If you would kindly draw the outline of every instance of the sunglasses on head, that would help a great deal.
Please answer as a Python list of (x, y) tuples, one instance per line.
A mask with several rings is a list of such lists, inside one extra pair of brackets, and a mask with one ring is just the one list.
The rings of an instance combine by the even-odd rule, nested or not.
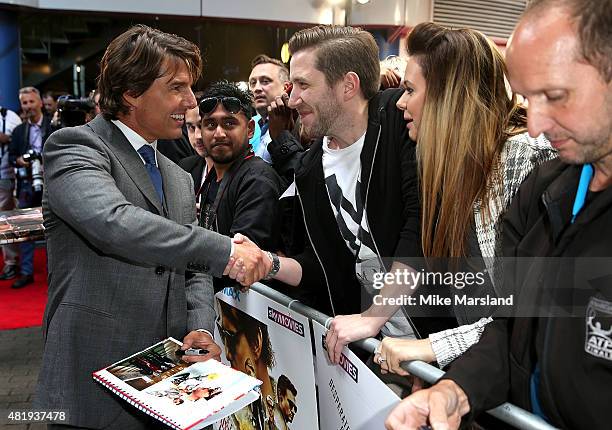
[(238, 114), (241, 110), (247, 113), (241, 102), (238, 98), (234, 97), (209, 97), (201, 100), (199, 104), (199, 109), (201, 115), (209, 114), (214, 111), (219, 103), (221, 103), (225, 110), (232, 114)]

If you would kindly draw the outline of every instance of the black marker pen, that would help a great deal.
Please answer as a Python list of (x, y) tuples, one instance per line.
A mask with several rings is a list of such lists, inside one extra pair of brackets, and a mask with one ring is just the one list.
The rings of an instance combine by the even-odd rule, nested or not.
[(206, 349), (201, 349), (189, 348), (186, 350), (177, 350), (176, 354), (180, 356), (184, 355), (187, 356), (194, 356), (205, 355), (209, 353), (210, 352)]

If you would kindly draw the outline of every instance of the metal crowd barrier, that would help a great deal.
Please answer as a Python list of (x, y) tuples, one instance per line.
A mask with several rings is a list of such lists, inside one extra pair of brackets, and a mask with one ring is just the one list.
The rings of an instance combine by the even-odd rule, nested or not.
[[(554, 430), (555, 428), (547, 423), (539, 417), (527, 411), (507, 402), (486, 412), (498, 419), (517, 428), (527, 430)], [(261, 294), (287, 307), (292, 310), (301, 314), (327, 327), (332, 318), (289, 297), (260, 283), (256, 283), (251, 288)], [(402, 368), (429, 383), (434, 383), (444, 375), (443, 371), (422, 361), (408, 361), (402, 363)], [(352, 343), (373, 354), (380, 341), (373, 338), (369, 338)]]

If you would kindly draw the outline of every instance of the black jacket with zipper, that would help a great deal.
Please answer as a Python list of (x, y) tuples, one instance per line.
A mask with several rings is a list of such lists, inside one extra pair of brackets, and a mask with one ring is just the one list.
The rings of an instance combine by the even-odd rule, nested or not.
[[(361, 156), (361, 196), (371, 233), (376, 246), (375, 252), (384, 260), (387, 271), (394, 257), (401, 260), (418, 259), (422, 256), (420, 237), (419, 193), (415, 149), (415, 143), (409, 139), (403, 113), (394, 106), (401, 95), (401, 90), (393, 89), (379, 93), (369, 102), (367, 130)], [(298, 289), (300, 299), (316, 309), (329, 315), (350, 314), (360, 313), (370, 306), (371, 300), (358, 281), (355, 267), (356, 257), (348, 248), (339, 230), (326, 189), (322, 164), (322, 138), (312, 144), (308, 150), (291, 159), (291, 168), (285, 170), (294, 172), (299, 208), (302, 213), (306, 236), (304, 252), (294, 257), (302, 266), (302, 279)], [(453, 326), (455, 321), (429, 319), (419, 318), (413, 320), (419, 335), (424, 336), (431, 331)], [(427, 326), (419, 324), (427, 320)]]
[(445, 377), (458, 383), (467, 394), (473, 415), (507, 401), (529, 410), (533, 408), (530, 397), (530, 378), (537, 364), (540, 370), (538, 396), (543, 412), (554, 426), (565, 429), (610, 429), (609, 407), (612, 403), (612, 259), (612, 186), (590, 197), (574, 222), (570, 222), (573, 204), (581, 172), (581, 166), (563, 164), (560, 160), (552, 160), (535, 169), (521, 187), (504, 220), (503, 232), (504, 264), (504, 287), (507, 294), (514, 294), (515, 317), (497, 319), (487, 326), (480, 341), (454, 362)]

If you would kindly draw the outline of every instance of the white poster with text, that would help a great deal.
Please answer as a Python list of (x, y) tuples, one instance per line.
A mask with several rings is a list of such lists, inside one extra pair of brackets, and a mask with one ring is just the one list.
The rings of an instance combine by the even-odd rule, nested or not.
[(392, 409), (401, 399), (389, 388), (355, 355), (348, 348), (344, 348), (339, 366), (329, 362), (325, 348), (324, 339), (326, 328), (313, 320), (313, 333), (315, 345), (316, 363), (316, 381), (319, 393), (319, 408), (321, 429), (338, 430), (360, 430), (383, 429), (385, 420)]

